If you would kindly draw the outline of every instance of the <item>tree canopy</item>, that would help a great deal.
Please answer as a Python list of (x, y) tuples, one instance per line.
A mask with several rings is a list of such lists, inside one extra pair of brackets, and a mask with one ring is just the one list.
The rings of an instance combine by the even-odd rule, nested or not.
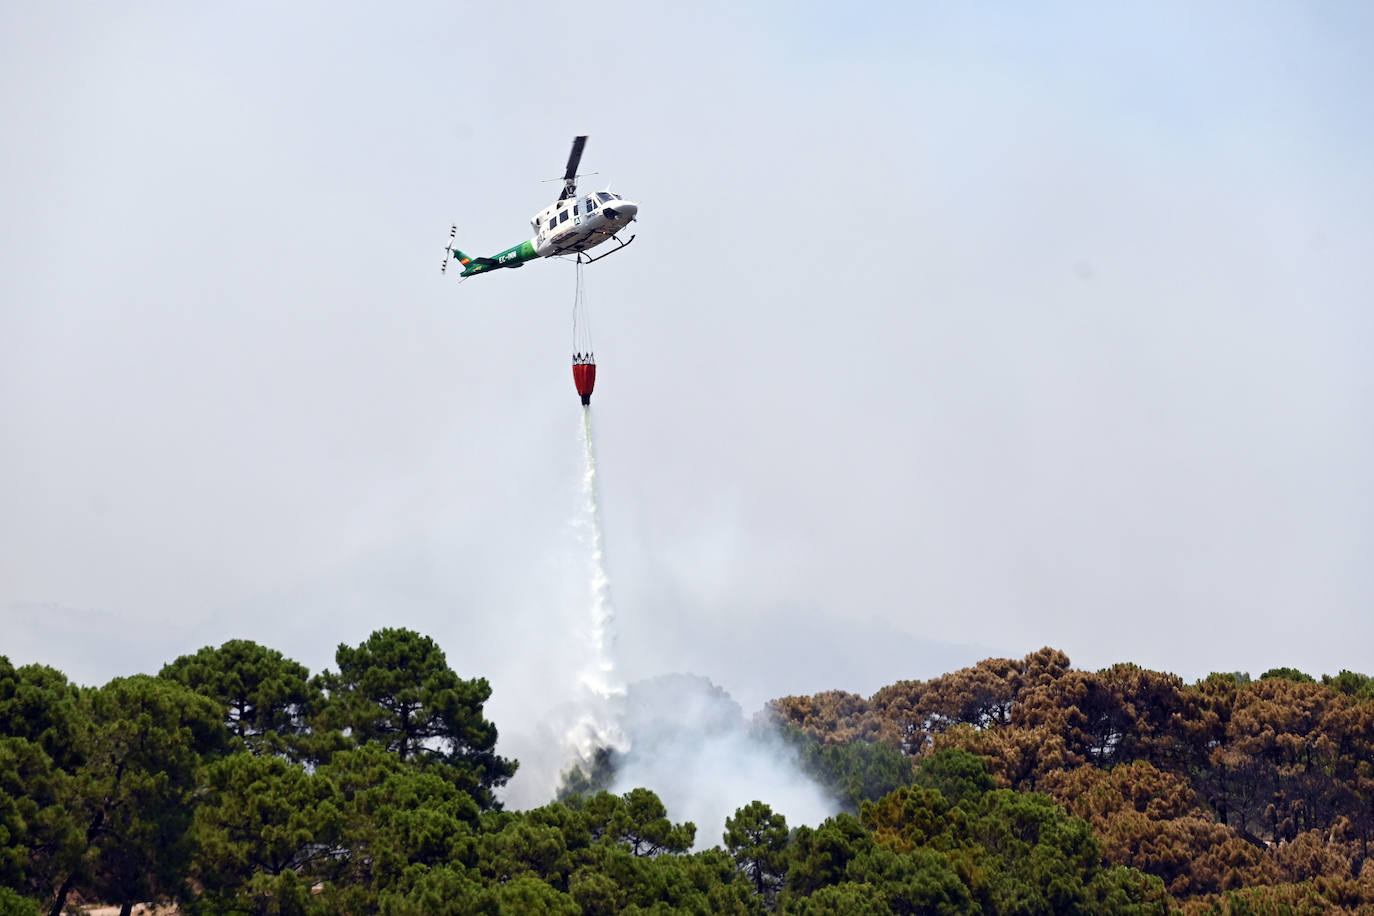
[[(1160, 878), (1174, 899), (1199, 912), (1249, 912), (1255, 901), (1309, 899), (1312, 912), (1339, 912), (1341, 907), (1374, 906), (1374, 865), (1368, 856), (1374, 823), (1374, 695), (1369, 677), (1348, 670), (1319, 679), (1292, 668), (1273, 668), (1254, 680), (1243, 672), (1216, 673), (1189, 685), (1176, 676), (1121, 663), (1095, 672), (1073, 669), (1062, 652), (1045, 648), (1020, 660), (995, 659), (926, 681), (903, 681), (867, 698), (833, 692), (774, 700), (769, 709), (780, 727), (798, 729), (820, 745), (847, 746), (862, 738), (884, 741), (916, 761), (915, 783), (954, 798), (967, 798), (968, 754), (979, 759), (997, 786), (1024, 793), (1038, 790), (1090, 824), (1106, 862)], [(1304, 887), (1267, 897), (1235, 892), (1262, 886)]]
[[(67, 903), (173, 901), (187, 914), (685, 913), (764, 914), (1356, 913), (1373, 911), (1374, 703), (1368, 676), (1348, 671), (1320, 678), (1277, 668), (1254, 680), (1243, 673), (1216, 673), (1194, 684), (1126, 663), (1092, 672), (1073, 669), (1064, 653), (1045, 648), (1020, 660), (994, 659), (926, 681), (901, 681), (866, 698), (840, 691), (774, 700), (768, 714), (802, 768), (834, 796), (837, 814), (819, 824), (794, 826), (764, 798), (741, 805), (709, 848), (694, 823), (677, 822), (650, 785), (611, 793), (620, 757), (605, 751), (551, 803), (525, 811), (505, 811), (495, 796), (516, 765), (496, 754), (496, 727), (482, 716), (490, 685), (452, 672), (435, 641), (408, 630), (384, 629), (336, 654), (336, 670), (314, 675), (272, 649), (239, 639), (177, 658), (160, 671), (80, 688), (49, 667), (0, 662), (0, 913), (60, 915)], [(653, 689), (670, 692), (692, 679), (658, 679)]]
[(496, 755), (497, 728), (482, 716), (483, 706), (492, 691), (484, 678), (462, 679), (450, 668), (440, 647), (430, 638), (406, 629), (389, 628), (376, 631), (355, 649), (341, 644), (336, 652), (337, 672), (323, 672), (316, 681), (329, 696), (321, 722), (348, 733), (355, 744), (379, 743), (403, 761), (414, 760), (441, 765), (441, 771), (479, 798), (483, 807), (493, 804), (491, 790), (504, 784), (515, 772), (516, 764)]
[(278, 652), (248, 640), (229, 640), (219, 647), (204, 647), (195, 654), (183, 656), (164, 666), (159, 676), (182, 684), (218, 702), (225, 710), (225, 727), (234, 740), (255, 753), (299, 752), (300, 739), (309, 732), (309, 716), (319, 709), (324, 697), (317, 685), (311, 683), (307, 669)]

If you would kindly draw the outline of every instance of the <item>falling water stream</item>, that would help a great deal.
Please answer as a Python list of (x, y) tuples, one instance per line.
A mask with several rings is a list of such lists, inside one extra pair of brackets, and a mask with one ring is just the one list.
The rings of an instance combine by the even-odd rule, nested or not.
[(578, 525), (583, 531), (588, 551), (588, 616), (586, 620), (587, 665), (580, 674), (580, 681), (586, 702), (584, 711), (567, 737), (571, 748), (581, 760), (588, 760), (598, 748), (627, 749), (627, 743), (619, 724), (618, 708), (626, 690), (617, 675), (614, 657), (615, 641), (615, 617), (610, 595), (610, 582), (606, 571), (596, 475), (596, 465), (591, 410), (588, 404), (582, 411), (582, 438), (584, 446), (584, 471), (582, 483), (582, 503)]

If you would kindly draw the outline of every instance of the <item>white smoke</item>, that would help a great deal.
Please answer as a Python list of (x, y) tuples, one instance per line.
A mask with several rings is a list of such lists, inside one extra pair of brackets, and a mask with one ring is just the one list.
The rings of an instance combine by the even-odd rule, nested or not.
[(721, 843), (725, 819), (754, 800), (762, 801), (786, 817), (789, 826), (815, 825), (841, 810), (841, 806), (800, 770), (796, 751), (772, 731), (750, 727), (738, 703), (706, 677), (676, 673), (633, 684), (627, 691), (623, 727), (630, 749), (620, 755), (611, 791), (620, 794), (642, 785), (658, 794), (673, 821), (691, 821), (697, 826), (696, 847), (703, 848)]

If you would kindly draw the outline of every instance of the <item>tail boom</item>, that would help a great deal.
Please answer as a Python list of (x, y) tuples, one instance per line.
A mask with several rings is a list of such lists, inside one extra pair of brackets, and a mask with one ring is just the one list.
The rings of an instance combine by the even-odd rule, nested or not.
[(494, 269), (520, 267), (526, 261), (539, 257), (534, 245), (534, 240), (530, 239), (490, 257), (472, 257), (455, 248), (451, 249), (455, 258), (464, 268), (460, 276), (464, 278)]

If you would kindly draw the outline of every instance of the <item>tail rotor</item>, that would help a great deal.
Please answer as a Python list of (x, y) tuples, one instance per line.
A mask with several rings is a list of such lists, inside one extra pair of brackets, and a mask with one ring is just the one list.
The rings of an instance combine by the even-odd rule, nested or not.
[(446, 274), (446, 268), (453, 251), (453, 247), (456, 234), (456, 224), (452, 224), (451, 228), (448, 243), (445, 249), (443, 260), (441, 266), (441, 275)]

